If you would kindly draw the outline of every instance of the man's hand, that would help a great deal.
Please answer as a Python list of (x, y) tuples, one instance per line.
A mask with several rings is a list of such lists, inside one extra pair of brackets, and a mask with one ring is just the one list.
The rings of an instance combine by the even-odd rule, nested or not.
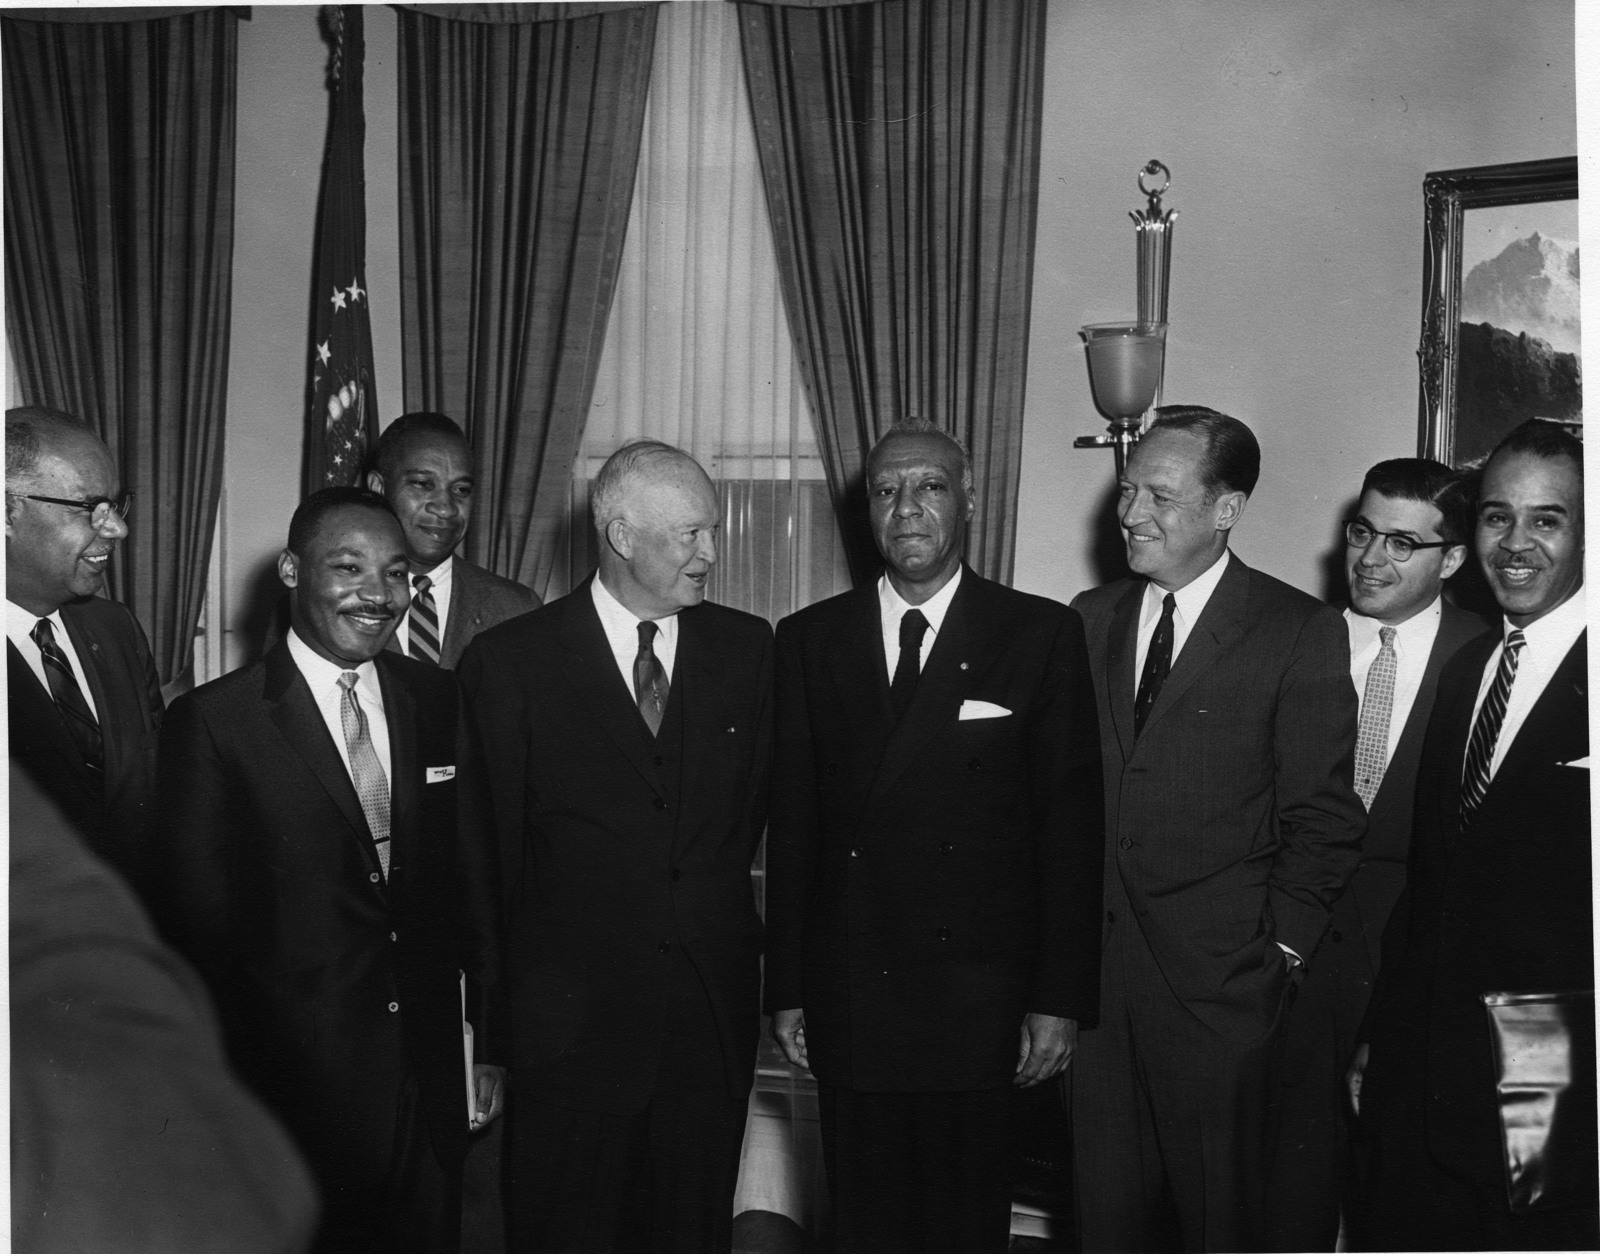
[(494, 1065), (474, 1063), (473, 1068), (476, 1109), (470, 1125), (473, 1130), (481, 1129), (500, 1115), (504, 1105), (505, 1082), (506, 1068)]
[(1075, 1020), (1039, 1014), (1029, 1013), (1020, 1028), (1019, 1058), (1013, 1082), (1016, 1087), (1031, 1087), (1058, 1075), (1066, 1068), (1075, 1050), (1078, 1028)]
[(1365, 1070), (1369, 1062), (1370, 1044), (1364, 1043), (1357, 1048), (1346, 1074), (1345, 1081), (1353, 1110), (1359, 1117), (1360, 1111), (1360, 1097)]
[(790, 1063), (809, 1070), (805, 1036), (804, 1014), (801, 1008), (774, 1012), (771, 1019), (771, 1034)]

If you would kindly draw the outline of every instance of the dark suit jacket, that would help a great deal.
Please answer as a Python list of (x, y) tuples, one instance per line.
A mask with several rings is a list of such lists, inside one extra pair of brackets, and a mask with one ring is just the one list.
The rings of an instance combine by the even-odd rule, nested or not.
[(1491, 628), (1485, 620), (1444, 601), (1438, 630), (1416, 696), (1370, 809), (1360, 862), (1345, 892), (1335, 901), (1331, 923), (1315, 965), (1308, 970), (1299, 990), (1294, 1013), (1288, 1020), (1283, 1078), (1295, 1083), (1315, 1056), (1327, 1057), (1340, 1074), (1352, 1055), (1380, 961), (1383, 929), (1403, 887), (1411, 837), (1416, 780), (1423, 740), (1443, 666), (1467, 642)]
[(1425, 1110), (1427, 1143), (1438, 1162), (1491, 1188), (1501, 1187), (1487, 1025), (1479, 995), (1487, 991), (1549, 991), (1594, 988), (1589, 771), (1564, 764), (1589, 755), (1586, 632), (1571, 649), (1513, 740), (1466, 832), (1459, 831), (1461, 777), (1477, 691), (1500, 634), (1491, 632), (1464, 646), (1445, 668), (1422, 751), (1409, 882), (1385, 935), (1384, 960), (1370, 1016), (1370, 1057), (1362, 1111), (1382, 1127), (1388, 1085), (1422, 1086), (1423, 1099), (1406, 1105)]
[(690, 960), (703, 980), (720, 1037), (730, 1096), (742, 1100), (751, 1085), (756, 1047), (762, 933), (749, 871), (765, 820), (771, 741), (771, 628), (761, 619), (708, 602), (682, 611), (667, 708), (659, 736), (652, 739), (610, 650), (587, 581), (568, 596), (481, 634), (459, 665), (463, 689), (489, 755), (491, 784), (509, 899), (505, 966), (517, 1093), (571, 1109), (624, 1112), (640, 1109), (654, 1090), (669, 966), (679, 953)]
[(145, 833), (155, 789), (157, 744), (163, 709), (158, 675), (144, 634), (133, 614), (119, 603), (96, 597), (68, 603), (60, 609), (63, 621), (84, 670), (104, 739), (104, 794), (95, 787), (48, 690), (8, 641), (8, 707), (11, 757), (60, 805), (95, 853), (109, 861), (144, 897), (150, 885)]
[[(456, 556), (452, 576), (451, 600), (442, 642), (440, 664), (447, 669), (455, 670), (468, 643), (481, 632), (519, 615), (538, 608), (541, 602), (537, 594), (520, 583), (504, 578)], [(392, 637), (387, 647), (392, 651), (399, 651), (398, 636)]]
[(1177, 658), (1137, 740), (1133, 731), (1136, 636), (1144, 579), (1126, 579), (1083, 593), (1074, 602), (1086, 624), (1099, 704), (1106, 797), (1108, 901), (1120, 887), (1172, 992), (1213, 1030), (1240, 1042), (1256, 1041), (1272, 1029), (1287, 985), (1280, 941), (1311, 963), (1337, 897), (1356, 866), (1366, 814), (1352, 786), (1357, 702), (1350, 679), (1347, 628), (1338, 612), (1232, 557)]
[[(432, 1148), (447, 1167), (465, 1154), (468, 1133), (461, 1027), (460, 970), (468, 974), (470, 1016), (479, 1034), (478, 1062), (493, 1062), (496, 878), (492, 840), (474, 802), (482, 777), (451, 672), (383, 653), (377, 659), (391, 748), (391, 868), (385, 882), (353, 783), (286, 643), (264, 658), (175, 700), (162, 733), (159, 842), (168, 885), (161, 922), (206, 979), (220, 1011), (233, 1057), (243, 1076), (289, 1124), (324, 1184), (331, 1178), (372, 1182), (386, 1169), (393, 1144), (397, 1096), (408, 1073), (418, 1080)], [(454, 766), (455, 778), (426, 781), (429, 769)]]
[(11, 1192), (14, 1248), (48, 1254), (107, 1249), (205, 1250), (228, 1254), (282, 1254), (307, 1247), (314, 1228), (317, 1194), (287, 1135), (231, 1075), (208, 998), (191, 969), (161, 943), (124, 882), (84, 846), (59, 808), (12, 762), (10, 804)]
[[(765, 1001), (769, 1010), (803, 1008), (811, 1069), (826, 1083), (868, 1091), (962, 1091), (1008, 1085), (1016, 1065), (1020, 1023), (1030, 1011), (1095, 1023), (1098, 1003), (1102, 805), (1096, 720), (1081, 620), (1057, 602), (1017, 592), (964, 571), (903, 720), (893, 723), (876, 581), (793, 614), (779, 625), (778, 744), (767, 868), (769, 945)], [(1010, 710), (1004, 717), (962, 720), (959, 711), (970, 700)]]

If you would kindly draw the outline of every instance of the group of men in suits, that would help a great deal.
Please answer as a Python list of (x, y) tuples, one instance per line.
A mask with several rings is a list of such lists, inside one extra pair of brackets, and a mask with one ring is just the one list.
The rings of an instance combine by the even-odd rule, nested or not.
[[(472, 450), (448, 418), (409, 414), (384, 432), (368, 488), (317, 492), (296, 510), (278, 570), (290, 593), (290, 634), (259, 661), (178, 699), (164, 716), (138, 624), (94, 594), (128, 513), (105, 447), (60, 415), (7, 414), (8, 623), (13, 760), (61, 800), (95, 849), (127, 874), (216, 1000), (235, 1068), (287, 1125), (323, 1192), (322, 1249), (456, 1249), (468, 1136), (510, 1106), (506, 1197), (515, 1249), (726, 1250), (761, 1003), (763, 937), (748, 870), (768, 831), (765, 1005), (787, 1058), (817, 1075), (835, 1240), (841, 1250), (1004, 1249), (1008, 1235), (1015, 1093), (1057, 1079), (1071, 1102), (1079, 1246), (1085, 1250), (1331, 1248), (1339, 1227), (1373, 1248), (1510, 1247), (1600, 1240), (1591, 1207), (1508, 1212), (1481, 992), (1591, 988), (1581, 445), (1546, 423), (1520, 428), (1488, 461), (1477, 506), (1459, 475), (1417, 458), (1374, 466), (1345, 533), (1350, 610), (1344, 615), (1240, 562), (1228, 545), (1259, 477), (1260, 449), (1246, 425), (1207, 408), (1168, 407), (1128, 457), (1117, 508), (1131, 574), (1064, 606), (983, 580), (960, 557), (978, 495), (962, 445), (927, 422), (897, 423), (870, 450), (865, 475), (882, 578), (793, 615), (778, 627), (705, 600), (721, 516), (712, 482), (687, 453), (649, 440), (611, 456), (591, 490), (601, 564), (591, 579), (551, 606), (454, 556), (471, 515)], [(1473, 547), (1506, 618), (1489, 634), (1441, 598)], [(1352, 1136), (1341, 1088), (1351, 1055), (1362, 1127)]]

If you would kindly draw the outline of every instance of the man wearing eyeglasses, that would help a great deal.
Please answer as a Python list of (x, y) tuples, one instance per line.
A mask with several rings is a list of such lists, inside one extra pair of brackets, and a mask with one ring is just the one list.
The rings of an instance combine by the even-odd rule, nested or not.
[(1383, 927), (1404, 883), (1418, 760), (1441, 669), (1464, 643), (1488, 629), (1488, 623), (1444, 600), (1443, 587), (1465, 562), (1472, 525), (1471, 490), (1451, 468), (1430, 459), (1406, 458), (1381, 462), (1367, 471), (1356, 510), (1344, 525), (1351, 675), (1360, 704), (1354, 785), (1369, 814), (1360, 863), (1348, 889), (1335, 903), (1332, 921), (1314, 964), (1307, 971), (1286, 1029), (1282, 1077), (1280, 1138), (1269, 1195), (1269, 1249), (1332, 1250), (1337, 1238), (1349, 1147), (1343, 1076), (1376, 974)]
[(149, 801), (154, 789), (156, 746), (163, 708), (158, 677), (143, 629), (124, 605), (99, 597), (112, 554), (128, 532), (129, 495), (119, 491), (117, 468), (106, 445), (68, 414), (41, 407), (20, 407), (6, 411), (6, 567), (10, 755), (75, 822), (92, 848), (120, 871), (141, 893), (148, 888), (144, 837)]

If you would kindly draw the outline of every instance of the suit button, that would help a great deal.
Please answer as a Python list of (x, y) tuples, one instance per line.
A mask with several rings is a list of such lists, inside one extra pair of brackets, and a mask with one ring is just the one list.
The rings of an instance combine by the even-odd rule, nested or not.
[(682, 873), (681, 869), (673, 868), (670, 873), (670, 877), (673, 882), (681, 881)]
[(654, 808), (660, 811), (665, 811), (668, 807), (666, 800), (660, 797), (654, 798)]
[(369, 881), (373, 883), (378, 883), (380, 879), (380, 873), (376, 872), (369, 873)]
[(851, 849), (850, 856), (853, 858), (860, 858), (862, 855), (862, 850), (859, 846)]
[(397, 933), (393, 931), (389, 935), (389, 939), (393, 942), (397, 942)]
[(951, 842), (944, 842), (940, 847), (941, 854), (947, 856), (951, 855), (954, 851), (955, 845)]
[(1119, 847), (1125, 850), (1132, 848), (1134, 843), (1132, 839), (1127, 837), (1124, 837), (1119, 840)]
[(950, 940), (950, 929), (946, 927), (941, 927), (936, 930), (937, 939), (942, 942)]
[(665, 760), (663, 756), (658, 755), (653, 758), (653, 764), (658, 767), (665, 766)]
[(1107, 922), (1111, 924), (1115, 924), (1116, 918), (1114, 911), (1107, 911), (1106, 916)]
[(388, 1010), (392, 1013), (398, 1012), (399, 1006), (397, 1002), (391, 1001), (388, 1005)]
[(657, 947), (658, 953), (663, 954), (667, 954), (672, 950), (672, 945), (670, 941), (661, 941)]
[(1336, 943), (1342, 942), (1342, 934), (1337, 930), (1333, 930), (1331, 933), (1331, 939)]

